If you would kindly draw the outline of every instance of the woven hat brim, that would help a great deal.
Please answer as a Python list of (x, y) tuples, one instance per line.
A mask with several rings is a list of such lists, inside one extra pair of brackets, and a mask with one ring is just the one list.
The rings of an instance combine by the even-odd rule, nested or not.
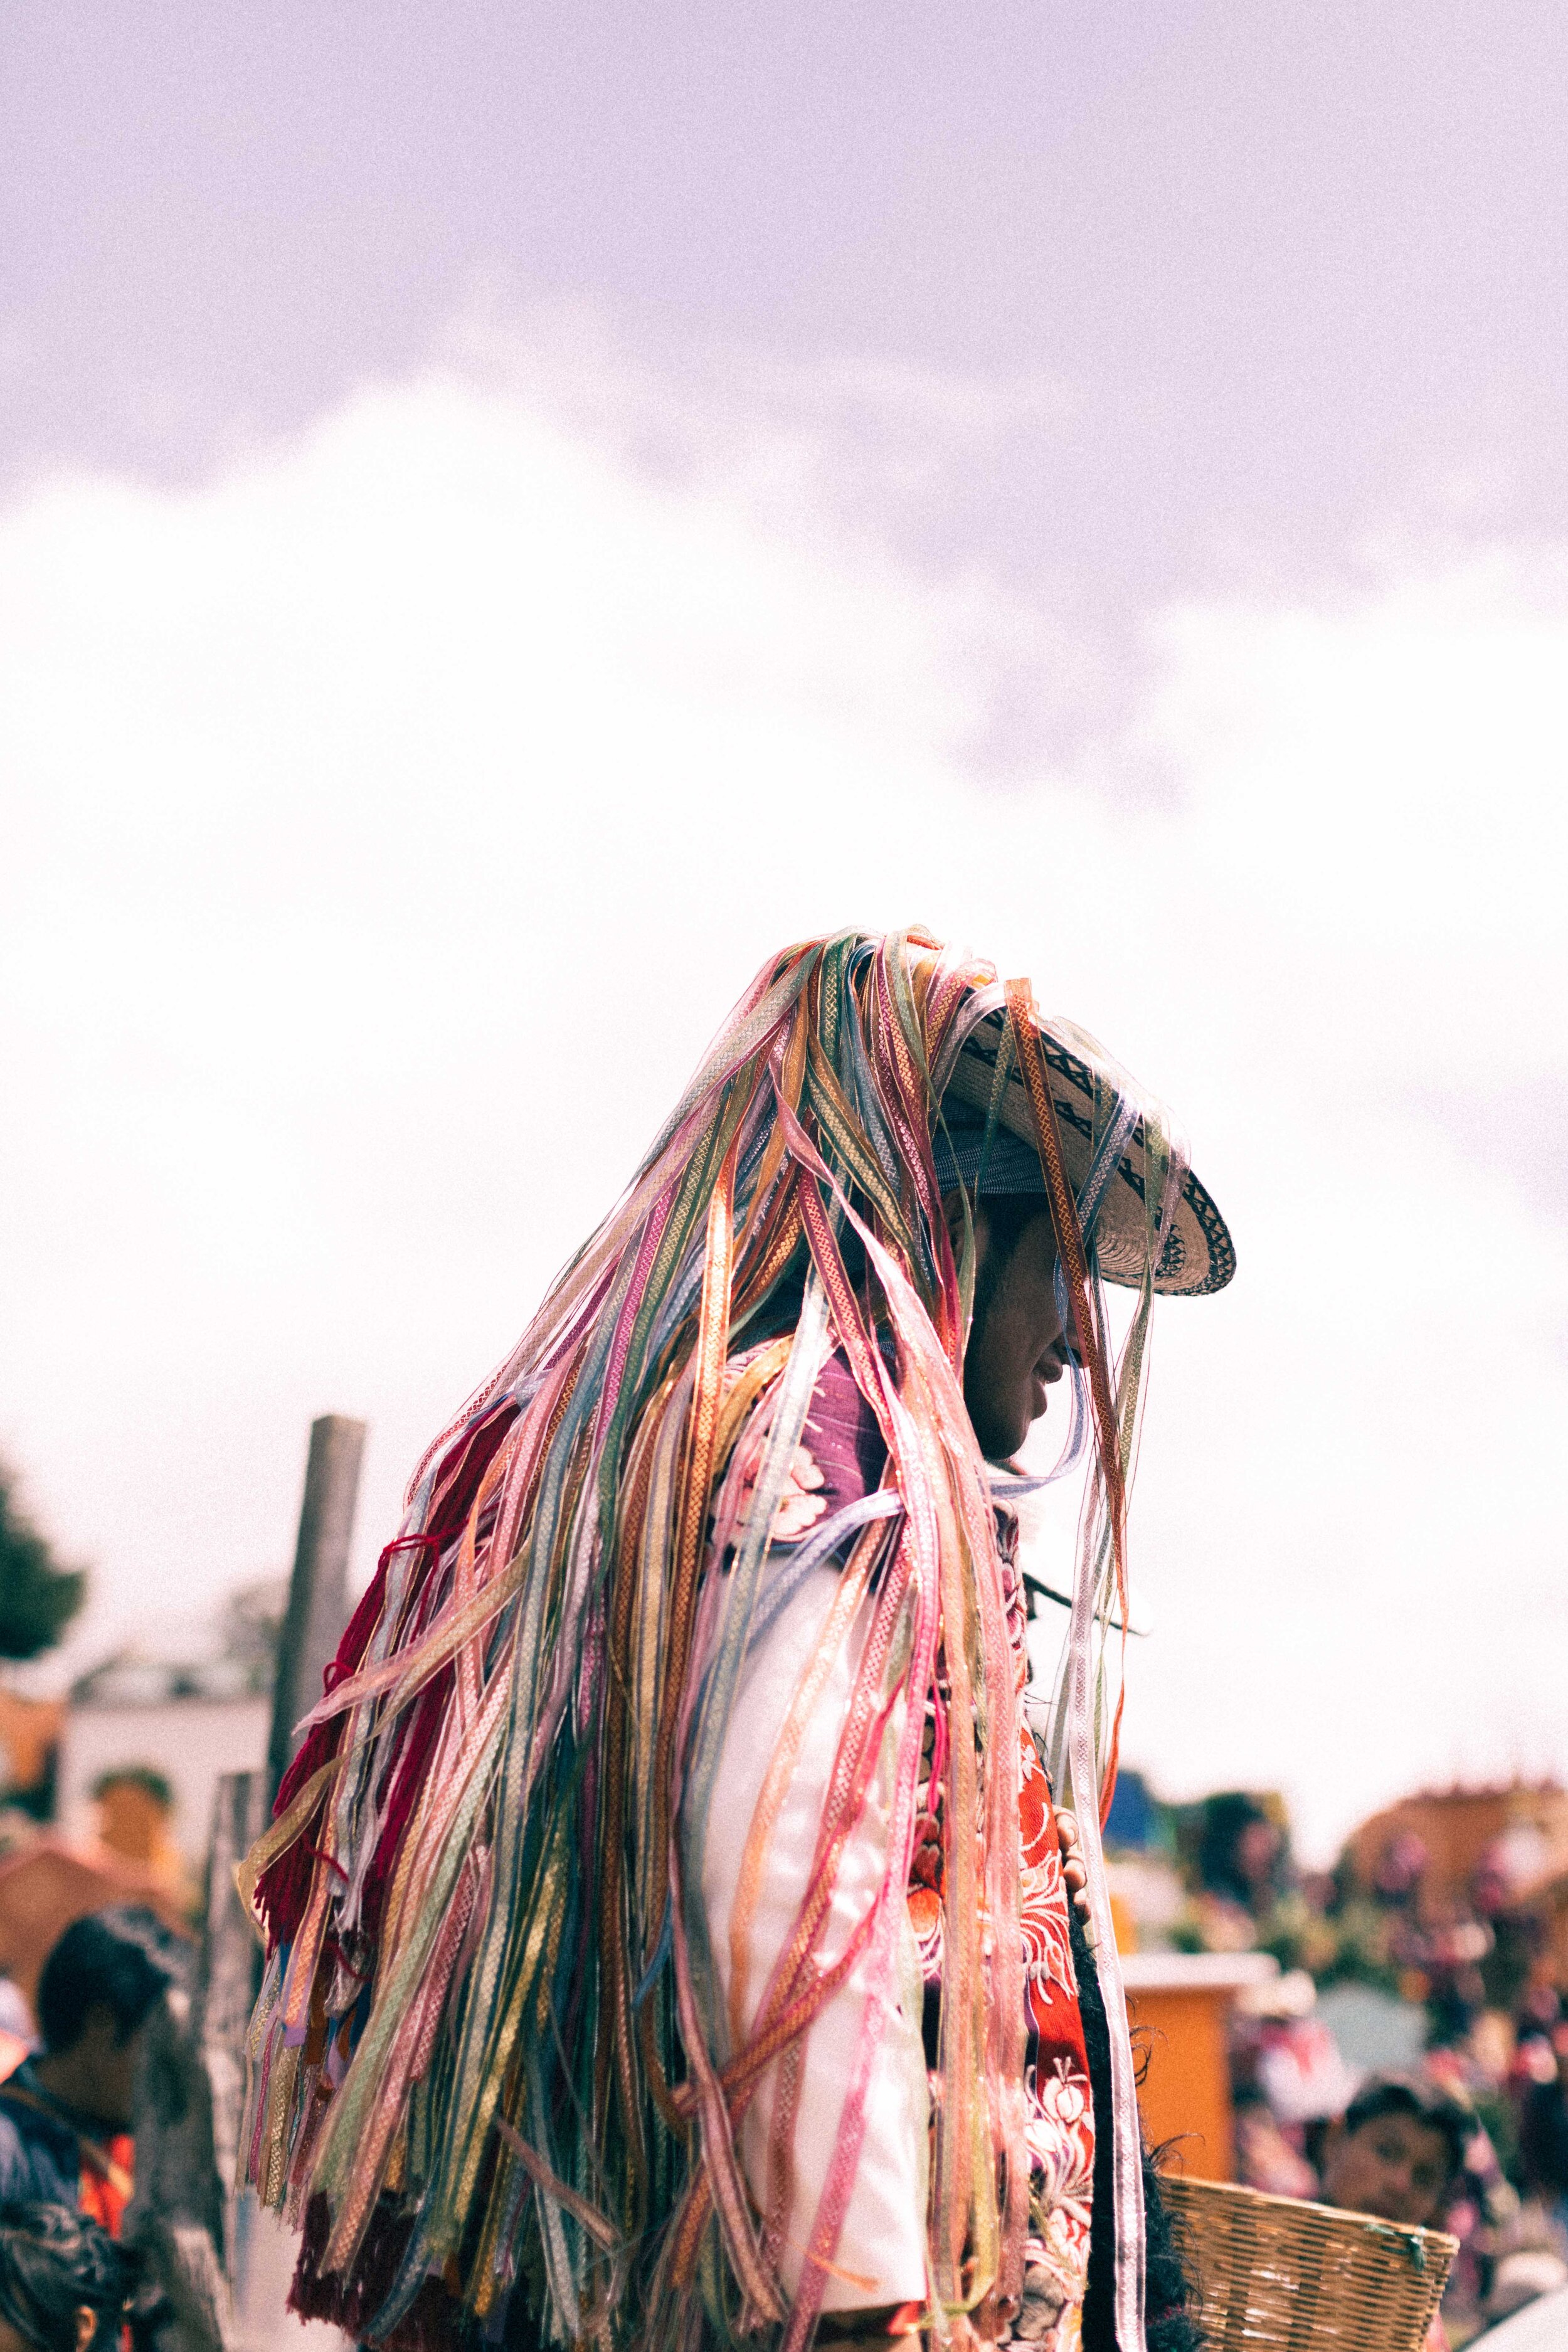
[[(1155, 1270), (1152, 1286), (1163, 1295), (1196, 1297), (1213, 1294), (1228, 1285), (1237, 1268), (1232, 1238), (1213, 1198), (1190, 1170), (1179, 1192)], [(1094, 1238), (1100, 1272), (1108, 1282), (1136, 1288), (1143, 1279), (1147, 1244), (1144, 1200), (1144, 1126), (1141, 1116), (1098, 1213)], [(1041, 1025), (1039, 1031), (1069, 1181), (1080, 1193), (1089, 1172), (1095, 1139), (1096, 1075), (1087, 1061)], [(944, 1092), (984, 1115), (990, 1104), (1003, 1027), (994, 1019), (982, 1022), (959, 1051)], [(1035, 1144), (1033, 1118), (1023, 1081), (1016, 1069), (1009, 1070), (998, 1111), (999, 1121), (1025, 1142)], [(1102, 1105), (1105, 1087), (1118, 1082), (1101, 1071), (1099, 1090)]]

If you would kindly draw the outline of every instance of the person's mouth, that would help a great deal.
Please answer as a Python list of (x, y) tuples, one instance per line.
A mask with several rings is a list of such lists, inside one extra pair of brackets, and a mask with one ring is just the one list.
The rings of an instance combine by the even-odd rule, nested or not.
[(1045, 1377), (1037, 1367), (1031, 1374), (1032, 1407), (1032, 1418), (1037, 1420), (1045, 1415), (1048, 1408), (1048, 1391)]

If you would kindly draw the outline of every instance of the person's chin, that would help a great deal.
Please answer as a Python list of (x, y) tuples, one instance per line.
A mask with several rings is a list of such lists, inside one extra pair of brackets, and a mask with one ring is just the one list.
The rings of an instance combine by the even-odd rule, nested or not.
[(1008, 1465), (1026, 1439), (1032, 1423), (1029, 1418), (1020, 1415), (1013, 1417), (1005, 1424), (998, 1422), (985, 1435), (982, 1449), (986, 1459), (1000, 1465)]

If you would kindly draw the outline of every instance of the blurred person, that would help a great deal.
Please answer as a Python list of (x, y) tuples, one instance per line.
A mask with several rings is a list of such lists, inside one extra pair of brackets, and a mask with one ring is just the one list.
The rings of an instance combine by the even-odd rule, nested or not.
[(1514, 2112), (1508, 2087), (1515, 2057), (1512, 2021), (1500, 2012), (1474, 2005), (1470, 1996), (1475, 1988), (1449, 1986), (1430, 1993), (1426, 2002), (1426, 2045), (1420, 2063), (1423, 2075), (1439, 2088), (1449, 2092), (1473, 2112), (1506, 2163), (1511, 2164), (1515, 2149)]
[(0, 2082), (11, 2076), (38, 2045), (33, 2017), (24, 1994), (12, 1979), (0, 1973)]
[(43, 2053), (26, 2061), (0, 2087), (0, 2196), (78, 2207), (116, 2237), (133, 2187), (132, 2103), (143, 2030), (170, 1981), (168, 1967), (155, 1953), (156, 1923), (139, 1912), (121, 1910), (89, 1915), (67, 1928), (48, 1955), (39, 1979), (37, 2007)]
[(1521, 2042), (1531, 2034), (1549, 2034), (1563, 2017), (1563, 1998), (1557, 1987), (1548, 1977), (1533, 1974), (1524, 1986), (1519, 2000), (1516, 2020), (1516, 2039)]
[(1233, 2095), (1235, 2178), (1244, 2186), (1269, 2194), (1311, 2201), (1317, 2198), (1318, 2176), (1300, 2146), (1300, 2131), (1280, 2125), (1260, 2088), (1249, 2084)]
[(1560, 2265), (1568, 2264), (1568, 2208), (1552, 2188), (1551, 2106), (1559, 2069), (1550, 2036), (1559, 2011), (1559, 1998), (1550, 1984), (1526, 1983), (1515, 2018), (1495, 2010), (1482, 2011), (1464, 2041), (1435, 2042), (1422, 2062), (1425, 2074), (1474, 2108), (1478, 2126), (1446, 2225), (1461, 2242), (1444, 2297), (1443, 2315), (1456, 2341), (1461, 2343), (1551, 2288)]
[(22, 2042), (26, 2050), (32, 2048), (37, 2039), (33, 2016), (25, 1996), (20, 1988), (10, 1976), (0, 1973), (0, 2034)]
[(1334, 2037), (1316, 2011), (1316, 1990), (1309, 1974), (1298, 1969), (1242, 1990), (1232, 2007), (1229, 2040), (1237, 2179), (1266, 2193), (1311, 2200), (1317, 2195), (1317, 2175), (1304, 2152), (1307, 2130), (1341, 2113), (1357, 2087), (1357, 2077), (1346, 2065)]
[(1391, 1834), (1380, 1849), (1371, 1874), (1371, 1890), (1377, 1899), (1390, 1908), (1409, 1909), (1418, 1905), (1423, 1884), (1430, 1863), (1429, 1850), (1424, 1840), (1414, 1831), (1405, 1827)]
[[(1474, 2118), (1456, 2098), (1417, 2075), (1373, 2075), (1321, 2139), (1320, 2200), (1339, 2209), (1425, 2229), (1442, 2228), (1463, 2172), (1475, 2126)], [(1448, 2341), (1441, 2312), (1434, 2315), (1423, 2352), (1447, 2352)]]
[(1479, 1964), (1490, 1951), (1493, 1940), (1490, 1928), (1484, 1923), (1457, 1912), (1426, 1929), (1416, 1965), (1425, 1978), (1428, 2050), (1450, 2053), (1447, 2069), (1468, 2089), (1474, 2088), (1473, 2037), (1487, 2007), (1486, 1985)]
[(137, 2346), (147, 2335), (140, 2259), (90, 2219), (64, 2203), (7, 2198), (0, 2200), (0, 2352), (109, 2352), (125, 2328)]
[(1288, 1840), (1283, 1827), (1266, 1804), (1248, 1792), (1230, 1790), (1211, 1795), (1204, 1802), (1194, 1864), (1199, 1886), (1191, 1910), (1199, 1938), (1205, 1948), (1225, 1951), (1256, 1947), (1260, 1927), (1270, 1919), (1289, 1883)]
[(98, 1834), (102, 1845), (127, 1861), (188, 1907), (192, 1895), (185, 1862), (174, 1834), (176, 1797), (167, 1775), (146, 1764), (127, 1764), (106, 1770), (94, 1780), (90, 1792), (98, 1811)]
[(1564, 2059), (1568, 2057), (1568, 2027), (1556, 2028), (1559, 2049), (1542, 2037), (1532, 2037), (1521, 2074), (1519, 2132), (1519, 2163), (1523, 2188), (1568, 2221), (1568, 2084), (1564, 2081)]
[(1264, 1805), (1246, 1791), (1225, 1791), (1205, 1799), (1196, 1866), (1204, 1891), (1222, 1895), (1258, 1916), (1280, 1888), (1286, 1855), (1284, 1831)]
[[(1137, 2340), (1142, 2273), (1151, 2352), (1193, 2345), (1184, 2284), (1139, 2141), (1133, 2072), (1096, 1830), (1114, 1740), (1095, 1759), (1090, 1587), (1108, 1619), (1125, 1608), (1123, 1454), (1153, 1292), (1220, 1288), (1234, 1262), (1219, 1215), (1171, 1149), (1156, 1107), (1079, 1032), (1035, 1015), (1026, 990), (927, 940), (845, 934), (786, 951), (760, 973), (613, 1216), (572, 1263), (515, 1354), (432, 1449), (251, 1864), (271, 1952), (254, 2033), (256, 2104), (244, 2137), (262, 2182), (296, 2181), (307, 2219), (294, 2307), (400, 2347), (489, 2336), (721, 2345), (753, 2326), (784, 2343), (915, 2340), (931, 2297), (970, 2312), (979, 2342), (1100, 2348)], [(1012, 1456), (1062, 1382), (1094, 1466), (1055, 1790), (1024, 1709), (1028, 1660)], [(1120, 1371), (1110, 1360), (1100, 1276), (1139, 1294)], [(395, 1712), (364, 1706), (399, 1680), (426, 1696)]]
[(1358, 2086), (1359, 2076), (1346, 2064), (1333, 2034), (1318, 2011), (1316, 1989), (1308, 1972), (1295, 1969), (1260, 1985), (1244, 1989), (1233, 2010), (1231, 2034), (1233, 2076), (1239, 2081), (1249, 2077), (1262, 2093), (1277, 2119), (1286, 2126), (1303, 2126), (1341, 2114)]
[(1436, 2228), (1462, 2174), (1476, 2126), (1474, 2116), (1449, 2094), (1415, 2074), (1371, 2076), (1322, 2137), (1321, 2162), (1322, 2200), (1331, 2205), (1418, 2227)]
[(1510, 2079), (1513, 2067), (1517, 2039), (1515, 2021), (1504, 2011), (1488, 2007), (1479, 2013), (1471, 2028), (1466, 2050), (1477, 2093), (1489, 2096), (1500, 2094)]

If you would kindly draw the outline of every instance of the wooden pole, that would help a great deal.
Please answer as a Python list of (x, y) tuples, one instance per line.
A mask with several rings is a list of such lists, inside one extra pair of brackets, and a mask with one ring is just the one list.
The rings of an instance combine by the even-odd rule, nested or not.
[(177, 2005), (173, 1994), (157, 2002), (142, 2028), (133, 2097), (135, 2190), (123, 2218), (123, 2240), (141, 2252), (170, 2305), (168, 2325), (161, 2333), (163, 2352), (224, 2352), (232, 2333), (228, 2284), (223, 2268), (224, 2197), (215, 2161), (212, 2092), (183, 1993)]
[(268, 1766), (269, 1793), (274, 1795), (298, 1744), (293, 1727), (322, 1694), (322, 1672), (334, 1655), (348, 1617), (347, 1568), (365, 1433), (364, 1423), (339, 1415), (325, 1415), (312, 1423), (297, 1547), (287, 1612), (279, 1640)]
[[(207, 1880), (207, 1901), (195, 2030), (212, 2088), (214, 2151), (219, 2178), (231, 2202), (237, 2161), (239, 2125), (245, 2088), (245, 2040), (259, 1984), (261, 1958), (255, 1926), (241, 1901), (235, 1876), (236, 1869), (267, 1824), (265, 1776), (258, 1770), (220, 1776), (215, 1793)], [(232, 2257), (232, 2230), (225, 2235)]]

